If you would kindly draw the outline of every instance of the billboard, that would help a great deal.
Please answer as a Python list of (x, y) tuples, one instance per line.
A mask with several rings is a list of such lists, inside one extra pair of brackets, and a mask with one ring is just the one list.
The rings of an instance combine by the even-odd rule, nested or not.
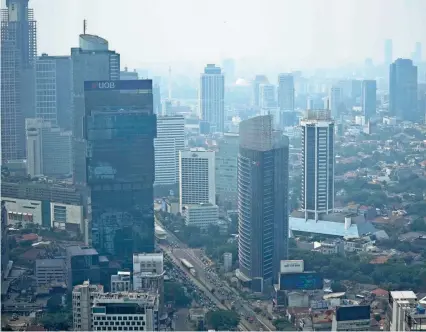
[(295, 273), (291, 274), (281, 273), (279, 282), (280, 290), (314, 290), (323, 288), (323, 278), (320, 273), (312, 272), (304, 272), (302, 273)]
[(302, 260), (281, 260), (280, 265), (280, 272), (283, 273), (300, 273), (304, 272), (304, 261)]

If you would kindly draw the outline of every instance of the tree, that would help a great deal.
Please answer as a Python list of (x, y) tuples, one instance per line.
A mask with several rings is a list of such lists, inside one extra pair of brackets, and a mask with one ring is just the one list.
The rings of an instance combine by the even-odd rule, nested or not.
[(165, 282), (164, 285), (164, 301), (167, 302), (173, 302), (176, 307), (187, 307), (191, 302), (191, 298), (187, 296), (184, 289), (182, 285), (174, 282)]
[(59, 294), (55, 294), (47, 300), (47, 308), (48, 312), (53, 313), (60, 311), (62, 306), (62, 296)]
[(72, 325), (72, 313), (63, 311), (62, 312), (52, 313), (47, 313), (42, 316), (39, 321), (47, 330), (54, 331), (67, 331), (71, 329)]
[(339, 282), (334, 282), (331, 284), (331, 288), (333, 292), (346, 292), (346, 287)]
[(280, 319), (276, 319), (272, 322), (275, 327), (278, 331), (295, 331), (295, 329), (291, 322), (286, 319), (282, 318), (278, 318)]
[(418, 232), (426, 232), (426, 223), (423, 218), (417, 218), (411, 223), (410, 227), (411, 231)]
[(209, 311), (206, 315), (206, 321), (208, 326), (214, 330), (223, 331), (235, 330), (239, 323), (240, 319), (237, 313), (233, 311), (225, 310), (216, 310), (214, 311)]

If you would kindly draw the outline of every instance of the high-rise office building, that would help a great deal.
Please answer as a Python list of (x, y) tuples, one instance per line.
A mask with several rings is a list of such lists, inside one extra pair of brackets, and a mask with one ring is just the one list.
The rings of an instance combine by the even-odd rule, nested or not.
[(256, 75), (256, 76), (252, 83), (252, 106), (256, 107), (260, 107), (260, 94), (259, 92), (261, 83), (262, 84), (269, 84), (269, 82), (266, 76), (264, 75)]
[(161, 92), (159, 83), (154, 83), (153, 81), (153, 102), (154, 114), (156, 114), (158, 116), (162, 115), (161, 93)]
[(120, 55), (115, 52), (108, 49), (108, 41), (98, 36), (85, 34), (79, 35), (79, 48), (71, 48), (71, 54), (73, 73), (73, 169), (73, 179), (75, 184), (85, 184), (87, 179), (86, 174), (85, 160), (86, 152), (86, 143), (83, 137), (83, 119), (85, 114), (84, 87), (84, 81), (111, 81), (120, 79)]
[(211, 132), (224, 132), (224, 76), (222, 73), (221, 68), (216, 66), (213, 64), (208, 64), (205, 68), (204, 73), (201, 74), (200, 79), (199, 104), (201, 115), (201, 119), (209, 123)]
[(216, 154), (215, 168), (216, 170), (216, 191), (220, 204), (221, 205), (232, 208), (236, 208), (237, 202), (237, 168), (239, 145), (239, 135), (234, 133), (226, 133), (217, 141), (218, 147)]
[(72, 135), (71, 131), (65, 131), (58, 127), (53, 125), (48, 121), (41, 119), (33, 119), (27, 118), (25, 124), (27, 148), (27, 170), (29, 175), (33, 177), (42, 175), (56, 177), (69, 176), (72, 172)]
[(227, 86), (232, 84), (235, 83), (236, 79), (235, 72), (235, 60), (231, 58), (228, 58), (223, 60), (222, 65), (224, 73), (225, 78), (225, 82)]
[(275, 99), (276, 91), (275, 86), (271, 84), (260, 84), (259, 87), (259, 107), (263, 109), (266, 109), (276, 107), (276, 97)]
[(36, 101), (35, 117), (41, 119), (48, 121), (54, 126), (58, 126), (63, 129), (68, 131), (72, 131), (72, 62), (70, 56), (50, 56), (46, 54), (42, 54), (42, 56), (38, 57), (36, 63), (36, 91), (35, 95)]
[(35, 114), (34, 95), (35, 72), (34, 67), (37, 51), (36, 26), (32, 9), (28, 8), (28, 0), (6, 0), (6, 9), (1, 9), (1, 130), (1, 154), (3, 162), (10, 160), (25, 159), (25, 118), (33, 118)]
[(338, 118), (340, 116), (340, 112), (342, 107), (342, 90), (340, 87), (336, 86), (332, 86), (330, 89), (329, 96), (329, 100), (328, 98), (331, 114), (334, 118)]
[(154, 242), (153, 187), (154, 181), (154, 139), (156, 135), (156, 117), (153, 113), (152, 80), (119, 80), (117, 81), (86, 81), (84, 86), (85, 90), (85, 104), (84, 135), (88, 148), (86, 160), (87, 183), (90, 190), (92, 246), (100, 253), (111, 255), (126, 266), (131, 267), (134, 252), (154, 252)]
[(120, 80), (138, 80), (139, 78), (138, 71), (137, 73), (136, 69), (133, 71), (129, 71), (127, 67), (126, 68), (125, 66), (124, 71), (120, 71)]
[(376, 114), (376, 92), (377, 88), (375, 80), (364, 80), (362, 83), (362, 107), (364, 116), (366, 120), (370, 119), (372, 117)]
[(416, 122), (420, 121), (420, 116), (417, 112), (417, 92), (418, 88), (417, 75), (417, 68), (410, 59), (403, 59), (399, 58), (390, 66), (389, 85), (389, 110), (390, 114), (404, 120)]
[(305, 213), (305, 219), (313, 219), (318, 220), (321, 215), (325, 214), (332, 213), (334, 208), (334, 139), (334, 122), (331, 117), (329, 110), (308, 110), (301, 121), (302, 133), (302, 176), (301, 193), (302, 209)]
[(386, 41), (385, 39), (384, 50), (384, 62), (386, 66), (389, 66), (393, 61), (393, 43), (391, 39), (387, 39)]
[(259, 292), (263, 292), (263, 285), (273, 282), (277, 282), (280, 261), (287, 259), (288, 253), (288, 175), (289, 141), (281, 132), (273, 132), (273, 120), (271, 114), (252, 118), (240, 123), (240, 134), (238, 164), (238, 203), (239, 225), (239, 268), (236, 276), (245, 281), (251, 281), (252, 290)]
[(280, 74), (278, 78), (278, 91), (277, 95), (278, 101), (278, 106), (281, 111), (294, 111), (295, 104), (294, 103), (295, 93), (294, 82), (294, 78), (292, 74)]
[(155, 185), (174, 185), (178, 183), (179, 179), (179, 151), (183, 151), (185, 147), (185, 136), (184, 131), (185, 121), (183, 116), (175, 115), (177, 116), (157, 116), (157, 137), (154, 141), (155, 159)]
[(216, 199), (215, 180), (215, 151), (194, 148), (189, 151), (179, 151), (179, 174), (180, 208), (188, 204), (215, 204)]
[(420, 64), (422, 61), (422, 44), (420, 42), (416, 42), (414, 51), (412, 55), (412, 59), (415, 64)]

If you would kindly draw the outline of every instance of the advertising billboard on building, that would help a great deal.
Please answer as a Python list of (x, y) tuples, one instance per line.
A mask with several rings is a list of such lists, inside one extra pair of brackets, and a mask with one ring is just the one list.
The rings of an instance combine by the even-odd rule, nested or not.
[(323, 288), (323, 278), (320, 273), (312, 272), (304, 272), (302, 273), (295, 273), (291, 274), (281, 273), (279, 283), (280, 290), (314, 290)]
[(304, 261), (302, 260), (281, 260), (280, 265), (280, 272), (283, 273), (300, 273), (304, 272)]

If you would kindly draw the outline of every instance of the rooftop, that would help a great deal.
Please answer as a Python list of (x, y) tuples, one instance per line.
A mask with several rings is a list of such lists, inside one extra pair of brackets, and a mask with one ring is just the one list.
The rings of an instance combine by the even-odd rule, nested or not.
[(36, 262), (36, 268), (42, 267), (47, 268), (63, 268), (64, 264), (64, 260), (62, 259), (37, 259)]
[(94, 248), (78, 246), (69, 246), (71, 247), (67, 247), (67, 255), (72, 256), (95, 255), (98, 255), (98, 253)]
[(98, 295), (94, 300), (95, 304), (98, 304), (104, 302), (143, 302), (147, 304), (154, 305), (157, 299), (157, 294), (153, 293), (131, 292), (118, 292), (114, 293), (103, 293)]

